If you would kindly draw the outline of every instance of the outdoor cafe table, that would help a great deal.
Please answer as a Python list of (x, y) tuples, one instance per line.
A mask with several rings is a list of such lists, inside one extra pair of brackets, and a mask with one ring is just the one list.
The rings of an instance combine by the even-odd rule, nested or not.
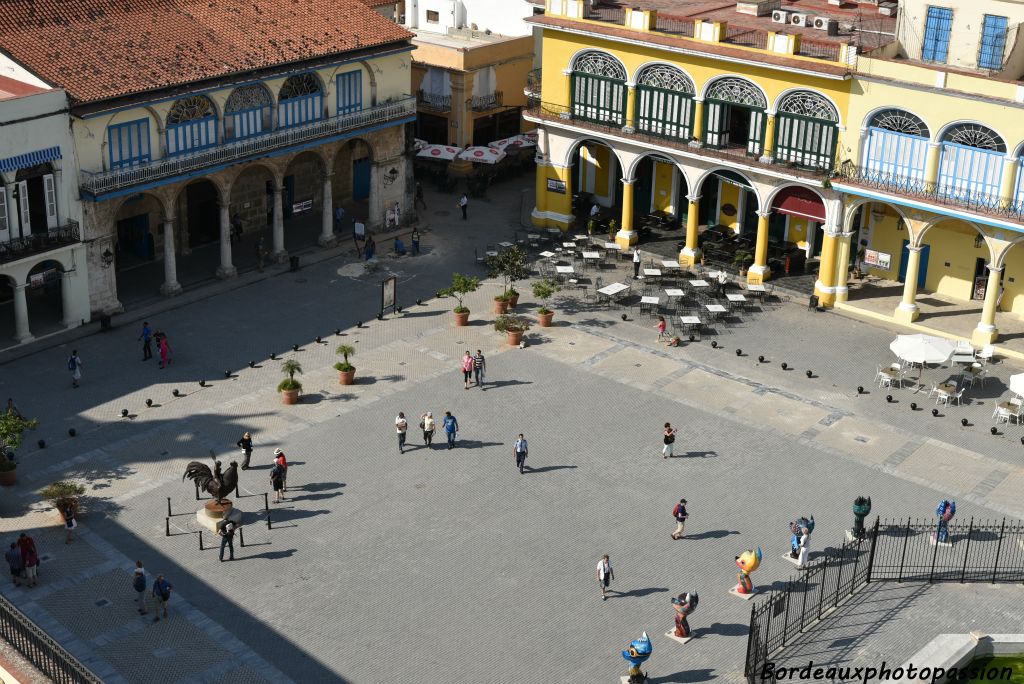
[(951, 359), (952, 363), (956, 364), (969, 365), (977, 361), (973, 353), (954, 353)]
[(731, 302), (738, 303), (747, 302), (746, 298), (743, 294), (728, 293), (726, 295), (726, 299)]
[(539, 235), (541, 234), (532, 233), (528, 233), (526, 237), (530, 240), (539, 240), (541, 236)]
[(656, 277), (660, 277), (662, 274), (661, 270), (656, 268), (644, 268), (642, 273), (646, 276)]
[(680, 265), (677, 261), (667, 260), (663, 260), (662, 262), (664, 269), (679, 269)]
[(582, 251), (582, 255), (584, 259), (600, 259), (601, 257), (600, 253), (596, 251)]
[(506, 242), (502, 242), (498, 243), (498, 246), (505, 248), (509, 248), (513, 246), (514, 245), (510, 242), (504, 241)]
[(709, 283), (704, 280), (690, 280), (689, 283), (692, 287), (699, 288), (709, 287)]
[(569, 265), (559, 265), (555, 267), (558, 274), (570, 274), (574, 273), (573, 266)]
[(665, 291), (666, 295), (670, 297), (684, 297), (685, 295), (684, 291), (680, 289), (674, 288), (667, 288), (663, 291)]
[(750, 292), (761, 293), (765, 293), (767, 288), (762, 284), (747, 284), (746, 289)]
[(702, 323), (701, 319), (697, 316), (688, 315), (686, 316), (681, 316), (680, 319), (682, 325), (687, 329), (700, 329)]
[(553, 252), (549, 251), (542, 251), (544, 252), (540, 252), (540, 256), (547, 258), (555, 257), (557, 255)]
[(562, 242), (562, 247), (570, 249), (574, 249), (576, 246), (575, 242)]
[(625, 290), (629, 290), (629, 286), (620, 282), (616, 282), (598, 290), (598, 292), (607, 296), (613, 296)]
[(573, 236), (575, 240), (580, 241), (584, 241), (588, 240), (589, 236), (585, 234), (576, 234)]
[(653, 306), (657, 306), (660, 302), (660, 298), (656, 296), (642, 296), (640, 302), (641, 307), (641, 311), (648, 310)]
[(488, 256), (493, 257), (498, 255), (498, 252), (494, 250), (489, 250), (485, 252), (485, 255)]
[(717, 304), (706, 304), (705, 307), (708, 311), (710, 313), (716, 316), (716, 317), (722, 314), (727, 313), (727, 309), (723, 305)]
[(609, 250), (613, 250), (620, 251), (621, 247), (618, 243), (612, 242), (604, 242), (604, 248)]

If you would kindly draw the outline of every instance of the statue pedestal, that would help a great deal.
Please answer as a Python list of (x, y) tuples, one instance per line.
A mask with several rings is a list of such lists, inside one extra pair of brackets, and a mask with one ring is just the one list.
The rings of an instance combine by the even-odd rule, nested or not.
[(218, 525), (225, 521), (230, 521), (240, 525), (241, 522), (242, 512), (234, 507), (230, 500), (225, 499), (223, 503), (218, 503), (215, 501), (210, 501), (205, 504), (203, 509), (197, 510), (196, 517), (198, 524), (216, 534), (218, 530)]
[(798, 567), (799, 567), (799, 563), (798, 558), (793, 558), (788, 554), (783, 554), (783, 556), (782, 557)]
[(755, 597), (758, 593), (758, 589), (755, 585), (750, 593), (744, 594), (737, 591), (735, 587), (731, 588), (729, 591), (729, 593), (742, 599), (748, 601)]
[(665, 633), (665, 636), (668, 637), (681, 644), (684, 644), (693, 639), (695, 637), (679, 637), (674, 634), (674, 629)]
[[(845, 534), (847, 542), (853, 542), (857, 541), (858, 537), (857, 537), (852, 529), (845, 530)], [(862, 541), (866, 541), (867, 539), (866, 533)]]
[(952, 541), (942, 542), (938, 542), (935, 536), (929, 534), (929, 543), (933, 546), (937, 545), (943, 547), (952, 547), (953, 545)]

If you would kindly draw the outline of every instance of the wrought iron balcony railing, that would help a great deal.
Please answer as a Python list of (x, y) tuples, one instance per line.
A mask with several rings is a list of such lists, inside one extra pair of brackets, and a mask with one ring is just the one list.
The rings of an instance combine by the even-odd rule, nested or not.
[(277, 130), (260, 136), (230, 141), (195, 153), (162, 158), (141, 164), (94, 173), (83, 171), (81, 175), (81, 191), (93, 197), (128, 187), (174, 177), (212, 166), (242, 161), (248, 158), (354, 130), (414, 116), (416, 110), (415, 97), (405, 96), (400, 99), (387, 102), (355, 112)]
[(539, 100), (541, 96), (542, 70), (538, 68), (530, 71), (527, 75), (527, 82), (524, 88), (524, 93), (529, 99)]
[(0, 637), (14, 648), (49, 680), (58, 684), (101, 684), (102, 680), (92, 672), (54, 639), (33, 622), (6, 598), (0, 595)]
[(487, 95), (473, 96), (471, 100), (471, 106), (474, 111), (485, 111), (501, 107), (503, 102), (503, 95), (502, 91), (496, 91)]
[(833, 175), (832, 183), (854, 185), (879, 190), (901, 196), (916, 198), (927, 202), (1015, 221), (1024, 221), (1024, 202), (1016, 199), (1006, 201), (989, 192), (971, 190), (953, 185), (927, 182), (919, 178), (910, 178), (899, 174), (882, 172), (868, 168), (859, 167), (849, 159), (839, 164)]
[(416, 95), (417, 105), (420, 108), (443, 112), (451, 111), (451, 96), (427, 92), (422, 90), (418, 90)]
[(66, 246), (75, 244), (81, 241), (80, 227), (78, 222), (69, 219), (65, 225), (50, 230), (45, 233), (34, 233), (28, 236), (17, 238), (4, 242), (0, 242), (0, 263), (7, 263), (54, 250)]

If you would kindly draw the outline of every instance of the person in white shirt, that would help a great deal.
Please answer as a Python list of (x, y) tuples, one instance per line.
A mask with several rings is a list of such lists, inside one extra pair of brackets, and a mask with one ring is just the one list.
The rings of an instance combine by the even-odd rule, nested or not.
[(609, 554), (605, 554), (597, 565), (597, 579), (601, 592), (602, 600), (606, 600), (609, 589), (610, 581), (615, 577), (610, 562)]
[(590, 218), (595, 219), (598, 217), (600, 211), (600, 207), (596, 202), (592, 206), (590, 213)]
[(458, 202), (458, 206), (459, 206), (462, 212), (462, 219), (467, 220), (468, 197), (464, 192), (461, 196)]
[(521, 432), (514, 444), (514, 454), (516, 466), (521, 474), (523, 474), (525, 466), (525, 461), (528, 455), (528, 443)]
[(719, 285), (719, 290), (720, 296), (724, 296), (726, 287), (728, 283), (728, 276), (724, 270), (718, 271), (717, 281)]
[(424, 444), (429, 447), (432, 445), (432, 440), (436, 427), (436, 423), (431, 411), (421, 415), (420, 426), (423, 432)]
[(395, 420), (396, 429), (398, 438), (398, 442), (400, 453), (404, 453), (404, 446), (405, 446), (408, 424), (403, 412), (399, 412), (399, 413)]
[(801, 536), (799, 542), (799, 552), (797, 565), (798, 569), (804, 569), (807, 563), (809, 554), (809, 537), (810, 533), (808, 527), (803, 527), (801, 530)]
[(641, 255), (639, 249), (634, 249), (633, 258), (634, 279), (640, 278), (639, 274), (641, 263)]

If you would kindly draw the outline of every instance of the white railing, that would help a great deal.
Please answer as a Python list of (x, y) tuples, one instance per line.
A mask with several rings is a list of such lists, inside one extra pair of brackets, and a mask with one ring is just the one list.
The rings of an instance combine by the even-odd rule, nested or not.
[(93, 173), (85, 171), (81, 172), (81, 188), (83, 192), (95, 196), (132, 186), (172, 177), (203, 168), (242, 160), (246, 158), (352, 130), (416, 115), (416, 97), (406, 96), (401, 99), (377, 105), (360, 111), (274, 131), (263, 135), (229, 142), (196, 153), (158, 159), (138, 165)]

